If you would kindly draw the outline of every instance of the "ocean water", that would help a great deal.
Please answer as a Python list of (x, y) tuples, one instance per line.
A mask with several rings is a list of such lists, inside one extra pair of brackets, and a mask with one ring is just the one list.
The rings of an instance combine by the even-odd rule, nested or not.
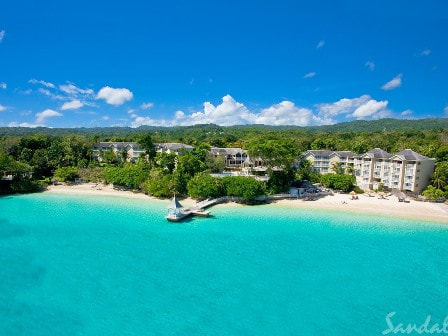
[(167, 202), (118, 198), (46, 194), (0, 197), (0, 335), (333, 335), (380, 335), (389, 328), (384, 317), (391, 312), (397, 312), (391, 319), (394, 326), (400, 323), (422, 324), (429, 314), (432, 321), (441, 323), (448, 314), (448, 225), (397, 220), (375, 216), (348, 215), (334, 212), (305, 210), (274, 206), (235, 207), (217, 206), (211, 209), (213, 218), (196, 218), (181, 224), (168, 223), (164, 218)]

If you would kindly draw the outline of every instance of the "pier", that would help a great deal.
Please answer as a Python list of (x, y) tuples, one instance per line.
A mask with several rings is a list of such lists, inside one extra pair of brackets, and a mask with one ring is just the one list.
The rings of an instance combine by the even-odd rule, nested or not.
[[(236, 202), (241, 203), (246, 201), (243, 198), (234, 196), (225, 196), (217, 198), (209, 199), (196, 203), (195, 205), (189, 208), (184, 208), (179, 202), (175, 196), (174, 196), (168, 208), (170, 213), (165, 217), (168, 221), (179, 222), (189, 217), (193, 216), (206, 217), (210, 215), (210, 211), (205, 210), (214, 205), (229, 202)], [(278, 200), (283, 199), (296, 199), (299, 197), (297, 195), (289, 194), (275, 194), (277, 195), (261, 196), (253, 200), (256, 202), (266, 202)]]
[(189, 208), (184, 208), (177, 199), (176, 196), (174, 196), (168, 208), (169, 212), (166, 218), (169, 221), (175, 222), (179, 222), (183, 220), (192, 216), (206, 217), (210, 215), (210, 212), (206, 210), (209, 207), (217, 204), (224, 203), (231, 201), (240, 202), (244, 200), (239, 197), (227, 196), (205, 200), (197, 203), (193, 206)]

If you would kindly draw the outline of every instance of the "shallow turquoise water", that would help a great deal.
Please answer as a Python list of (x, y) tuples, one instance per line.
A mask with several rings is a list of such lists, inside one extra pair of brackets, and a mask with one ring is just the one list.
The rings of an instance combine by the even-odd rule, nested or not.
[(397, 312), (393, 322), (422, 324), (429, 313), (433, 320), (441, 323), (448, 313), (448, 230), (443, 225), (319, 211), (311, 211), (270, 206), (211, 208), (215, 218), (194, 220), (181, 224), (169, 224), (164, 218), (167, 202), (104, 197), (72, 196), (49, 194), (0, 197), (0, 335), (380, 335), (387, 327), (384, 317), (391, 311)]

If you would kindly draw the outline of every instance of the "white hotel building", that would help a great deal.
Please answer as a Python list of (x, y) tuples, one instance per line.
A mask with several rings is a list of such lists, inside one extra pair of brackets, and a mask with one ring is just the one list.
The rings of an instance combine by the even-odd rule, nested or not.
[[(140, 144), (133, 142), (101, 142), (94, 145), (93, 150), (93, 155), (97, 160), (102, 161), (102, 153), (109, 151), (113, 151), (117, 156), (124, 152), (128, 153), (127, 154), (127, 161), (132, 162), (136, 162), (140, 156), (145, 155), (145, 150), (138, 145)], [(195, 148), (192, 146), (180, 143), (154, 143), (154, 148), (157, 153), (173, 153), (177, 155), (180, 153), (193, 150)]]
[(377, 189), (381, 184), (391, 189), (397, 189), (401, 191), (409, 191), (417, 194), (422, 192), (429, 184), (434, 171), (435, 159), (426, 157), (415, 152), (409, 149), (406, 149), (395, 154), (389, 153), (379, 148), (374, 149), (359, 155), (349, 152), (343, 152), (320, 150), (311, 150), (304, 153), (304, 157), (313, 163), (315, 170), (323, 174), (332, 172), (332, 164), (336, 162), (341, 162), (346, 169), (349, 166), (353, 166), (357, 185), (364, 189)]

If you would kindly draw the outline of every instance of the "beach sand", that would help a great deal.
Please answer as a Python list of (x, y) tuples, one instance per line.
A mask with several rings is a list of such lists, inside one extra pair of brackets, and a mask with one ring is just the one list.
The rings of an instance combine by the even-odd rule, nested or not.
[[(301, 199), (292, 199), (275, 201), (274, 205), (289, 207), (338, 211), (349, 213), (375, 214), (383, 216), (404, 218), (408, 219), (443, 222), (448, 224), (448, 205), (437, 203), (410, 201), (410, 203), (399, 203), (397, 197), (392, 196), (387, 199), (379, 199), (376, 197), (368, 197), (363, 194), (359, 195), (359, 200), (351, 200), (349, 195), (345, 194), (335, 194), (331, 196), (326, 196), (319, 198), (315, 201), (304, 201)], [(110, 185), (101, 185), (101, 191), (91, 183), (86, 183), (79, 185), (65, 185), (49, 186), (46, 192), (54, 193), (73, 194), (81, 194), (111, 196), (115, 196), (150, 200), (164, 202), (168, 203), (170, 201), (165, 199), (160, 199), (136, 192), (116, 190)], [(190, 198), (182, 199), (182, 203), (186, 208), (193, 205), (197, 202)], [(218, 204), (218, 206), (245, 206), (234, 203)]]

